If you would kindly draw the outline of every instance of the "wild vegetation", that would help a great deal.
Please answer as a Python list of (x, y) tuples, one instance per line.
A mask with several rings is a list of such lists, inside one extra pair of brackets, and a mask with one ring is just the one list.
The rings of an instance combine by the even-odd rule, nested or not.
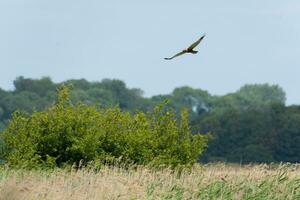
[[(18, 77), (15, 82), (15, 91), (0, 90), (0, 114), (2, 130), (0, 136), (0, 154), (3, 164), (0, 169), (0, 199), (300, 199), (299, 164), (278, 164), (280, 162), (300, 162), (300, 106), (285, 106), (285, 93), (280, 87), (267, 85), (246, 85), (237, 92), (223, 96), (214, 96), (203, 90), (186, 87), (177, 88), (169, 95), (160, 95), (145, 99), (139, 89), (128, 89), (121, 80), (105, 80), (91, 83), (84, 80), (71, 80), (57, 85), (48, 78), (35, 80)], [(208, 162), (222, 161), (240, 163), (235, 165), (221, 164), (196, 164), (197, 161)], [(243, 165), (251, 162), (273, 162), (277, 164)], [(74, 88), (67, 87), (71, 83)]]
[[(165, 105), (163, 110), (174, 110), (174, 118), (179, 119), (181, 110), (185, 108), (189, 114), (190, 126), (193, 134), (202, 133), (211, 133), (213, 138), (208, 145), (207, 149), (200, 158), (201, 162), (213, 162), (220, 161), (224, 162), (247, 163), (300, 162), (300, 113), (300, 105), (285, 105), (285, 93), (282, 88), (276, 85), (261, 84), (245, 85), (235, 92), (221, 96), (211, 95), (208, 91), (186, 87), (175, 88), (171, 94), (154, 96), (150, 98), (144, 98), (141, 89), (129, 89), (125, 83), (119, 80), (113, 80), (105, 79), (100, 82), (89, 82), (83, 79), (79, 80), (70, 80), (60, 83), (53, 83), (51, 79), (47, 77), (39, 79), (30, 79), (19, 76), (14, 82), (15, 89), (11, 91), (0, 90), (0, 128), (4, 131), (16, 110), (20, 110), (19, 115), (25, 111), (29, 115), (38, 116), (37, 112), (47, 109), (55, 104), (57, 88), (64, 84), (73, 84), (69, 99), (75, 106), (79, 103), (94, 107), (98, 110), (105, 109), (115, 110), (125, 115), (133, 114), (153, 112), (155, 106), (168, 99), (169, 103)], [(3, 159), (4, 141), (0, 139), (0, 160)], [(82, 110), (86, 109), (81, 106)]]
[(152, 113), (146, 113), (138, 111), (134, 114), (115, 108), (108, 108), (98, 109), (95, 107), (82, 104), (77, 104), (73, 105), (69, 98), (69, 88), (66, 86), (62, 86), (58, 93), (58, 100), (54, 105), (42, 111), (36, 111), (31, 114), (27, 114), (22, 112), (15, 112), (6, 129), (3, 131), (2, 136), (4, 142), (3, 149), (4, 158), (9, 166), (20, 167), (25, 167), (31, 169), (41, 167), (45, 168), (76, 164), (86, 164), (91, 161), (95, 162), (106, 163), (121, 158), (122, 161), (137, 164), (150, 165), (156, 167), (162, 166), (181, 167), (185, 167), (192, 166), (197, 160), (207, 145), (209, 135), (193, 134), (190, 130), (187, 112), (182, 110), (180, 120), (176, 120), (172, 110), (163, 110), (164, 104), (157, 105)]
[(127, 169), (116, 167), (102, 166), (101, 170), (96, 172), (93, 168), (84, 168), (80, 170), (55, 169), (51, 171), (39, 170), (35, 171), (3, 169), (0, 172), (0, 199), (14, 200), (17, 199), (54, 199), (58, 200), (63, 199), (75, 200), (80, 199), (94, 200), (103, 199), (189, 199), (233, 199), (250, 200), (254, 199), (275, 200), (295, 200), (300, 198), (300, 174), (298, 165), (287, 165), (271, 166), (273, 165), (236, 166), (220, 164), (214, 165), (195, 165), (191, 170), (185, 171), (181, 171), (180, 175), (172, 170), (168, 169), (158, 170), (154, 170), (141, 166), (137, 166)]

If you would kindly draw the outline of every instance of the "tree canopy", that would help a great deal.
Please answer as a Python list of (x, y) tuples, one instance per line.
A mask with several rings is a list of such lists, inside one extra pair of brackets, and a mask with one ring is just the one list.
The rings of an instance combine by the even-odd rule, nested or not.
[(173, 109), (176, 118), (180, 119), (180, 110), (185, 108), (190, 114), (190, 125), (194, 133), (211, 133), (215, 139), (210, 141), (208, 148), (201, 159), (203, 161), (217, 161), (240, 162), (244, 163), (253, 162), (300, 162), (300, 146), (298, 145), (300, 137), (300, 106), (286, 106), (285, 103), (286, 98), (285, 93), (281, 87), (277, 85), (261, 84), (249, 84), (245, 85), (235, 92), (223, 95), (212, 95), (207, 91), (186, 86), (176, 88), (169, 94), (158, 95), (147, 98), (143, 96), (143, 91), (137, 88), (128, 88), (124, 82), (120, 80), (110, 79), (105, 79), (101, 81), (90, 82), (84, 79), (76, 80), (69, 80), (59, 83), (55, 83), (48, 77), (44, 77), (40, 79), (31, 79), (22, 77), (18, 77), (14, 82), (15, 89), (11, 91), (6, 91), (0, 88), (0, 129), (4, 129), (7, 125), (13, 113), (17, 110), (21, 110), (30, 113), (42, 110), (54, 104), (56, 100), (56, 96), (57, 88), (64, 84), (72, 84), (72, 89), (70, 95), (70, 100), (74, 103), (82, 102), (87, 105), (92, 105), (98, 108), (108, 108), (117, 107), (121, 110), (131, 113), (138, 111), (148, 112), (154, 109), (156, 105), (166, 100), (169, 102), (164, 109)]

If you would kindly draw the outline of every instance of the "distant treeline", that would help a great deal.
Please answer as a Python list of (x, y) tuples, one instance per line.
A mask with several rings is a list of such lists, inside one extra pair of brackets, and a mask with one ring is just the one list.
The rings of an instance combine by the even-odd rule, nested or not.
[(215, 96), (204, 90), (187, 87), (176, 88), (171, 94), (165, 95), (159, 95), (148, 98), (143, 97), (143, 92), (139, 89), (128, 88), (125, 83), (119, 80), (104, 79), (100, 82), (90, 82), (83, 79), (77, 80), (70, 80), (60, 83), (54, 83), (48, 76), (40, 79), (30, 79), (22, 77), (18, 77), (14, 82), (15, 89), (11, 91), (6, 91), (0, 88), (0, 130), (5, 128), (13, 112), (17, 110), (23, 110), (29, 113), (36, 110), (38, 111), (50, 106), (57, 100), (57, 88), (63, 84), (73, 85), (70, 98), (73, 103), (82, 102), (88, 105), (95, 105), (100, 108), (104, 108), (118, 106), (120, 109), (134, 113), (138, 110), (146, 112), (152, 110), (154, 106), (166, 99), (169, 101), (167, 107), (174, 109), (178, 115), (183, 108), (188, 108), (190, 115), (190, 121), (192, 130), (195, 134), (200, 133), (211, 133), (214, 138), (209, 144), (208, 148), (200, 160), (206, 162), (220, 161), (244, 163), (255, 162), (300, 162), (300, 106), (285, 106), (286, 97), (282, 88), (276, 85), (262, 84), (245, 85), (235, 92), (222, 96)]

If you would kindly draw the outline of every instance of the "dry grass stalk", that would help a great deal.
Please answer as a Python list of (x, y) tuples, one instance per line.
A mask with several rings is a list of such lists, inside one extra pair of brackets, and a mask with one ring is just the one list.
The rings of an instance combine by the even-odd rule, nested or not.
[(252, 197), (260, 197), (264, 199), (278, 199), (282, 198), (287, 199), (296, 199), (300, 193), (300, 175), (299, 166), (295, 165), (288, 166), (284, 165), (273, 168), (267, 165), (242, 166), (244, 167), (221, 164), (215, 164), (213, 165), (195, 165), (191, 171), (183, 171), (180, 177), (171, 170), (167, 169), (156, 171), (151, 170), (145, 167), (139, 167), (127, 170), (116, 167), (103, 167), (100, 171), (96, 173), (92, 170), (85, 169), (68, 171), (59, 169), (52, 172), (38, 171), (28, 171), (4, 169), (0, 174), (0, 199), (10, 200), (25, 199), (53, 199), (58, 200), (66, 199), (70, 200), (85, 199), (182, 199), (248, 199)]

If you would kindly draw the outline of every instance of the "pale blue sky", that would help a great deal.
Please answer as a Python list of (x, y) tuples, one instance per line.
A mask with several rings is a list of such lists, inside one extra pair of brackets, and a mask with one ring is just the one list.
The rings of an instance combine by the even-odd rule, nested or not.
[[(131, 0), (47, 0), (0, 0), (0, 87), (6, 89), (13, 89), (12, 83), (15, 78), (20, 75), (31, 78), (39, 78), (43, 76), (49, 76), (56, 82), (72, 78), (84, 78), (91, 81), (99, 81), (104, 78), (114, 78), (124, 80), (129, 87), (137, 87), (142, 89), (146, 96), (169, 93), (176, 87), (187, 85), (193, 87), (207, 90), (213, 94), (223, 94), (235, 91), (246, 83), (262, 83), (279, 84), (286, 91), (288, 103), (300, 103), (300, 0), (250, 0), (246, 1), (234, 0), (205, 1), (199, 0), (182, 1), (172, 0), (155, 0), (149, 1)], [(188, 45), (204, 33), (208, 35), (198, 47), (199, 55), (188, 55), (169, 61), (162, 58), (170, 56)]]

